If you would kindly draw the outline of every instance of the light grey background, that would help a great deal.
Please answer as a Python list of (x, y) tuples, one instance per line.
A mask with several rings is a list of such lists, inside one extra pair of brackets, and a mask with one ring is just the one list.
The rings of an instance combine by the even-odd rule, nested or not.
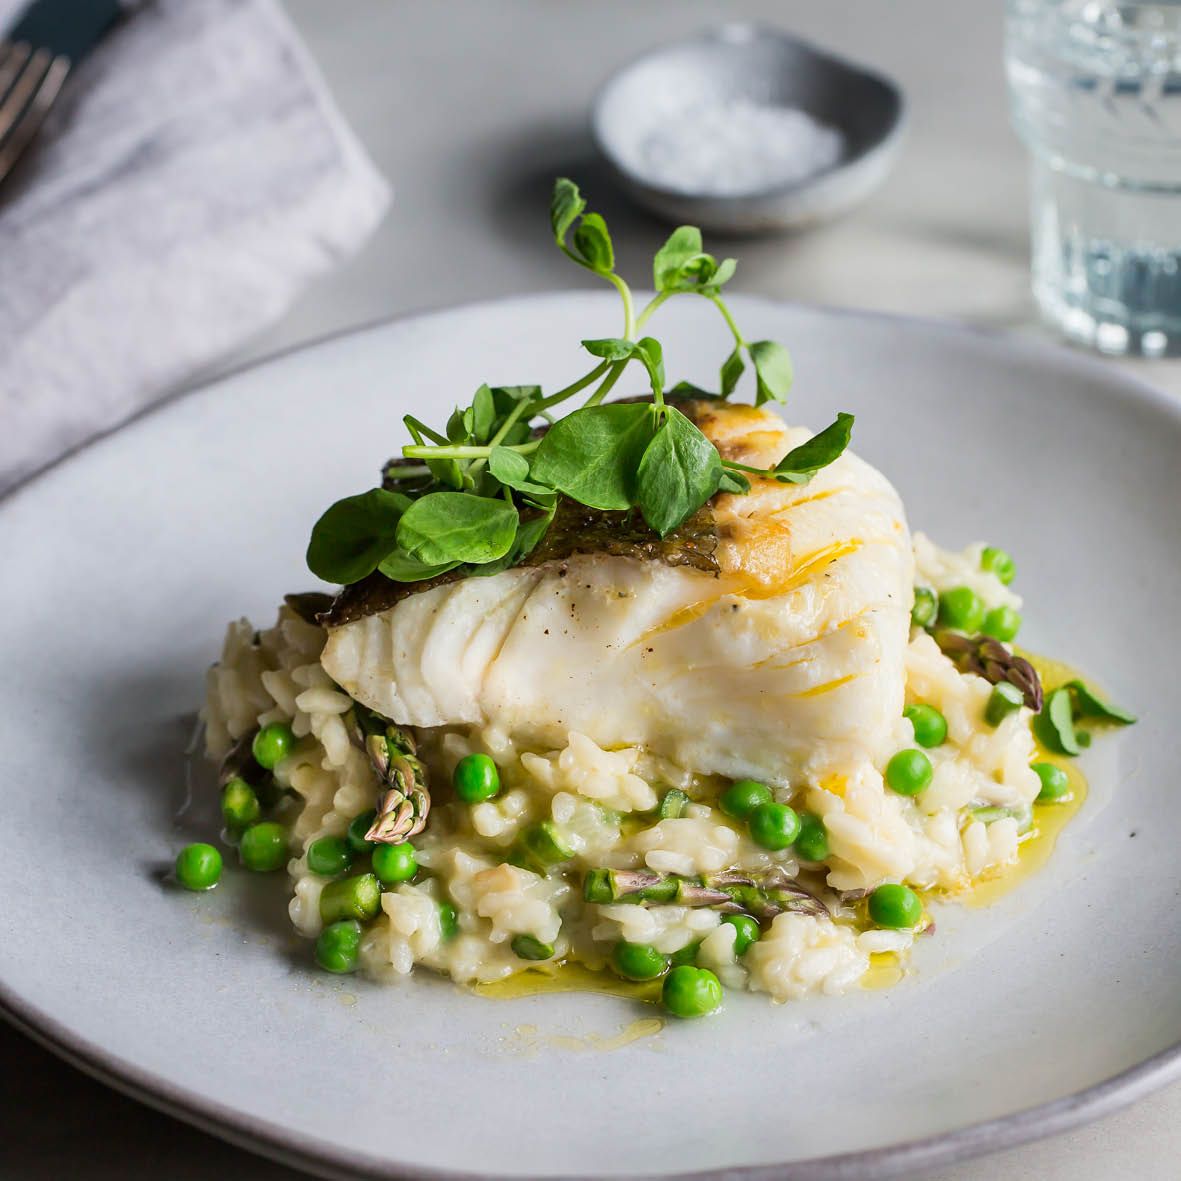
[[(350, 121), (395, 187), (394, 209), (363, 254), (303, 298), (283, 322), (231, 362), (245, 361), (361, 322), (461, 301), (570, 286), (583, 281), (548, 243), (544, 208), (551, 177), (565, 171), (578, 179), (610, 222), (625, 269), (640, 276), (663, 227), (617, 199), (591, 155), (584, 112), (597, 85), (614, 64), (663, 39), (723, 19), (749, 15), (769, 19), (897, 76), (911, 100), (909, 138), (894, 176), (862, 212), (803, 237), (717, 244), (742, 258), (736, 289), (783, 298), (945, 317), (1038, 334), (1027, 289), (1026, 194), (1023, 152), (1007, 126), (1001, 68), (1001, 5), (980, 0), (751, 0), (728, 4), (703, 0), (405, 0), (285, 0)], [(297, 1174), (247, 1155), (90, 1082), (0, 1025), (0, 1103), (23, 1118), (6, 1121), (2, 1172), (23, 1178), (165, 1176), (181, 1181), (207, 1177), (294, 1178)], [(1001, 1177), (1103, 1181), (1121, 1175), (1152, 1181), (1176, 1178), (1181, 1144), (1181, 1089), (1173, 1088), (1113, 1117), (1060, 1138), (934, 1173), (942, 1181), (978, 1181)], [(1181, 363), (1118, 363), (1181, 394)]]

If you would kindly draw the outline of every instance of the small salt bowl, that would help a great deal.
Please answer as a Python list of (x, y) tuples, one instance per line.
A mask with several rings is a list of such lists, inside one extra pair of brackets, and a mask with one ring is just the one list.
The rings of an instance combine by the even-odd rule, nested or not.
[(900, 87), (881, 75), (838, 58), (773, 27), (739, 22), (725, 25), (644, 54), (614, 74), (601, 89), (593, 106), (592, 129), (596, 143), (623, 186), (641, 204), (665, 218), (723, 232), (744, 233), (802, 228), (840, 215), (868, 196), (885, 178), (897, 153), (904, 120), (904, 101)]

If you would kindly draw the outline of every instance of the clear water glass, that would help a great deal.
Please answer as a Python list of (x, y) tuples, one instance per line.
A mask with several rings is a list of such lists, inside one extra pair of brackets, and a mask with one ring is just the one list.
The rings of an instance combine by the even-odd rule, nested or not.
[(1125, 4), (1114, 0), (1007, 0), (1006, 67), (1014, 125), (1032, 154), (1032, 278), (1034, 295), (1044, 316), (1072, 339), (1111, 354), (1181, 355), (1181, 0)]

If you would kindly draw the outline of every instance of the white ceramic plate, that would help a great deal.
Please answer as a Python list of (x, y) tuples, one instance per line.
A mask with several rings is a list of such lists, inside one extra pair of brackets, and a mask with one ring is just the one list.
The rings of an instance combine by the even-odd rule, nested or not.
[[(945, 908), (910, 977), (891, 990), (778, 1008), (760, 996), (731, 996), (720, 1018), (651, 1030), (625, 1001), (590, 994), (487, 1001), (430, 978), (387, 989), (312, 971), (307, 947), (286, 933), (279, 886), (233, 870), (211, 896), (169, 890), (159, 879), (178, 847), (212, 822), (186, 811), (183, 748), (227, 617), (269, 621), (283, 592), (310, 587), (302, 558), (310, 522), (335, 497), (370, 486), (399, 441), (404, 410), (438, 418), (482, 380), (559, 382), (580, 371), (578, 340), (618, 331), (614, 300), (596, 293), (508, 301), (448, 311), (366, 330), (237, 374), (155, 412), (77, 455), (0, 505), (0, 596), (5, 614), (0, 700), (0, 1006), (12, 1018), (71, 1060), (157, 1105), (249, 1146), (323, 1171), (371, 1176), (671, 1174), (746, 1168), (727, 1177), (886, 1177), (1051, 1132), (1107, 1110), (1181, 1073), (1176, 835), (1180, 826), (1176, 601), (1181, 579), (1181, 411), (1164, 397), (1078, 357), (931, 324), (735, 300), (746, 333), (788, 341), (798, 364), (790, 416), (820, 426), (839, 408), (857, 412), (855, 447), (896, 481), (915, 524), (952, 547), (985, 537), (1017, 555), (1031, 647), (1071, 659), (1143, 716), (1087, 760), (1095, 791), (1046, 870), (987, 911)], [(660, 327), (671, 376), (709, 381), (727, 347), (726, 333), (703, 300), (672, 303)]]

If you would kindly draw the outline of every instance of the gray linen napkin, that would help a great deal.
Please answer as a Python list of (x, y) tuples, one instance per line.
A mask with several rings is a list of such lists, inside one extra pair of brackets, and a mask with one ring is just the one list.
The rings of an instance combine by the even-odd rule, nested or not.
[[(275, 0), (154, 0), (111, 35), (77, 71), (16, 183), (0, 190), (0, 493), (81, 442), (118, 424), (280, 316), (303, 286), (359, 246), (385, 213), (389, 190), (337, 113), (313, 64)], [(22, 7), (16, 0), (0, 0), (0, 28)]]

